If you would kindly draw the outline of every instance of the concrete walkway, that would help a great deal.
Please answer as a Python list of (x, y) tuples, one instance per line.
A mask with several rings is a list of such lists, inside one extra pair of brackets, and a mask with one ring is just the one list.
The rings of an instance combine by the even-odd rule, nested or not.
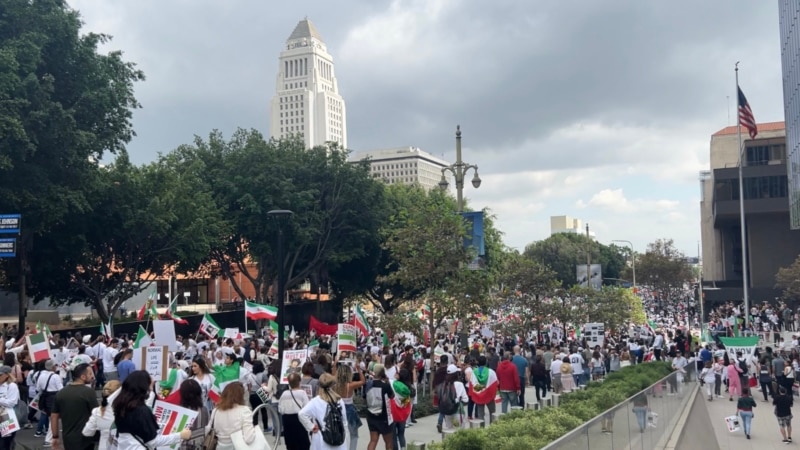
[[(705, 405), (720, 448), (734, 450), (770, 450), (782, 448), (800, 447), (800, 425), (799, 418), (795, 415), (794, 424), (795, 431), (792, 436), (795, 442), (791, 444), (783, 444), (771, 402), (764, 402), (762, 393), (756, 389), (753, 393), (756, 400), (757, 406), (754, 410), (755, 417), (753, 418), (751, 432), (751, 439), (747, 440), (742, 430), (729, 434), (723, 418), (736, 414), (736, 401), (729, 401), (727, 396), (709, 402), (703, 395)], [(795, 397), (795, 405), (793, 409), (797, 410), (800, 400)]]

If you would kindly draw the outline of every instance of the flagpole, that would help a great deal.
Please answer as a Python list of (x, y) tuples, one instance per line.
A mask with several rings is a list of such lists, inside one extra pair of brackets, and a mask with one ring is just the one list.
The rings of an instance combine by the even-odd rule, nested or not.
[[(744, 151), (741, 130), (741, 118), (738, 116), (737, 125), (737, 133), (739, 149), (738, 181), (739, 187), (740, 233), (741, 231), (742, 263), (742, 273), (745, 327), (749, 326), (749, 315), (748, 268), (746, 232), (745, 225), (746, 227), (744, 204), (743, 173), (744, 157)], [(735, 71), (737, 103), (737, 115), (741, 113), (739, 110), (742, 106), (739, 100), (738, 67), (738, 60), (735, 65)]]

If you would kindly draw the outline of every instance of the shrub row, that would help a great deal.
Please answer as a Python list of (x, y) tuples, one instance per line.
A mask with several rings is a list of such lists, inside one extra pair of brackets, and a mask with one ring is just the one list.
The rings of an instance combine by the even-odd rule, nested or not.
[(433, 450), (538, 450), (611, 408), (650, 386), (671, 372), (670, 364), (661, 362), (653, 362), (628, 367), (607, 376), (603, 382), (590, 382), (586, 389), (562, 395), (557, 408), (548, 408), (538, 411), (514, 411), (504, 415), (495, 423), (486, 428), (460, 430), (441, 443), (436, 443), (429, 447)]

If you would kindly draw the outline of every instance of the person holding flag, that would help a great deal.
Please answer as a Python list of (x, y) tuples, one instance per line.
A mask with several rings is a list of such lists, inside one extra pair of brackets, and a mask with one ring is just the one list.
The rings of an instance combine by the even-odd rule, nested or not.
[[(475, 404), (475, 412), (477, 419), (486, 421), (486, 425), (491, 424), (491, 419), (496, 409), (495, 399), (497, 394), (498, 382), (497, 376), (494, 370), (486, 367), (487, 361), (485, 355), (480, 355), (477, 359), (477, 367), (473, 369), (468, 384), (469, 396)], [(488, 418), (486, 415), (486, 410), (487, 406), (489, 413)]]
[(391, 386), (394, 392), (394, 399), (390, 399), (389, 401), (394, 430), (394, 449), (402, 449), (406, 448), (406, 442), (405, 435), (406, 423), (411, 414), (413, 401), (416, 396), (416, 391), (413, 385), (413, 375), (408, 369), (402, 368), (398, 373), (398, 379), (393, 381)]

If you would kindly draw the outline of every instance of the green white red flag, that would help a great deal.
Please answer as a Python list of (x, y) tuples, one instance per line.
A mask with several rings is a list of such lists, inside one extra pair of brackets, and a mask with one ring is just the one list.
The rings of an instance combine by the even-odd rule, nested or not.
[(215, 404), (219, 401), (221, 394), (225, 387), (232, 382), (238, 381), (240, 372), (240, 366), (238, 362), (236, 362), (229, 366), (223, 364), (214, 367), (214, 383), (209, 393), (209, 397)]
[(363, 334), (367, 335), (371, 333), (371, 328), (368, 322), (367, 318), (360, 305), (356, 305), (355, 312), (353, 319), (353, 323)]
[(140, 324), (137, 334), (133, 347), (135, 349), (143, 347), (149, 347), (152, 341), (150, 337), (144, 328)]
[(222, 330), (218, 324), (213, 320), (212, 316), (207, 313), (205, 313), (200, 325), (199, 331), (209, 337), (215, 339), (222, 334)]
[(51, 358), (49, 343), (44, 333), (37, 333), (35, 334), (26, 336), (26, 341), (32, 362), (37, 362), (46, 360)]
[(245, 301), (245, 307), (246, 317), (255, 320), (273, 320), (277, 319), (278, 309), (272, 306)]

